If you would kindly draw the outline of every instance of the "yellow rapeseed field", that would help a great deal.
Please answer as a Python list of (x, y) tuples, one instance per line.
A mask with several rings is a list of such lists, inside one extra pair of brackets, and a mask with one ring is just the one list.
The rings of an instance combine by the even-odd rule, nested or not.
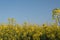
[(15, 24), (1, 24), (0, 27), (0, 40), (60, 40), (60, 27), (54, 24), (55, 25), (49, 25), (45, 24), (41, 25), (43, 26), (35, 24), (29, 24), (25, 23), (21, 25), (17, 24), (13, 25)]
[(22, 24), (21, 25), (16, 23), (16, 22), (13, 17), (11, 20), (9, 17), (7, 25), (6, 23), (4, 24), (0, 24), (0, 40), (60, 40), (60, 27), (58, 25), (54, 24), (52, 25), (51, 23), (50, 25), (46, 24), (40, 25), (36, 24), (32, 24), (25, 22)]

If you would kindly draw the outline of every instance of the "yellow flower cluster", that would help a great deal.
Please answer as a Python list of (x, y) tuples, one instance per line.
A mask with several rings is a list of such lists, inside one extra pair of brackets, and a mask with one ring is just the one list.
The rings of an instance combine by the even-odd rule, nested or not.
[(43, 24), (42, 26), (34, 24), (26, 24), (22, 25), (16, 24), (15, 25), (7, 24), (5, 25), (1, 24), (0, 27), (0, 40), (60, 40), (60, 27), (58, 26), (53, 25), (49, 25)]
[(60, 13), (60, 10), (55, 10), (56, 13)]

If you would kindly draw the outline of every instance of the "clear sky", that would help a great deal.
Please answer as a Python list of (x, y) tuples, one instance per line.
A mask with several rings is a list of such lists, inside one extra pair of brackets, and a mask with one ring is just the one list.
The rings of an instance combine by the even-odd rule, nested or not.
[(47, 22), (52, 22), (52, 18), (51, 20), (52, 16), (51, 17), (52, 14), (51, 13), (52, 9), (56, 8), (60, 8), (60, 0), (0, 0), (0, 22), (7, 22), (7, 20), (10, 16), (10, 18), (15, 18), (18, 23), (23, 23), (25, 21), (33, 23), (41, 24)]

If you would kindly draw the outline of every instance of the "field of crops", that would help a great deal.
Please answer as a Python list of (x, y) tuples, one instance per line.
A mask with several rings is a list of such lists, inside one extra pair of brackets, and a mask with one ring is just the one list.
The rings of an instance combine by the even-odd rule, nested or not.
[(60, 40), (60, 27), (55, 25), (54, 23), (54, 25), (50, 25), (44, 24), (41, 26), (42, 25), (32, 24), (26, 24), (26, 23), (21, 25), (17, 24), (13, 25), (15, 24), (11, 25), (13, 24), (1, 24), (0, 27), (0, 40)]

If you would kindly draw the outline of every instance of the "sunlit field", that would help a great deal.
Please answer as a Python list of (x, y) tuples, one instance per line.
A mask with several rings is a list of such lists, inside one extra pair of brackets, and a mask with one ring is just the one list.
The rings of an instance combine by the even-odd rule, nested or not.
[(0, 0), (0, 40), (60, 40), (60, 0)]
[(14, 20), (9, 20), (8, 24), (0, 24), (0, 40), (60, 40), (60, 27), (55, 24), (51, 25), (43, 24), (44, 25), (32, 24), (25, 22), (26, 23), (19, 25), (21, 24), (17, 24)]

